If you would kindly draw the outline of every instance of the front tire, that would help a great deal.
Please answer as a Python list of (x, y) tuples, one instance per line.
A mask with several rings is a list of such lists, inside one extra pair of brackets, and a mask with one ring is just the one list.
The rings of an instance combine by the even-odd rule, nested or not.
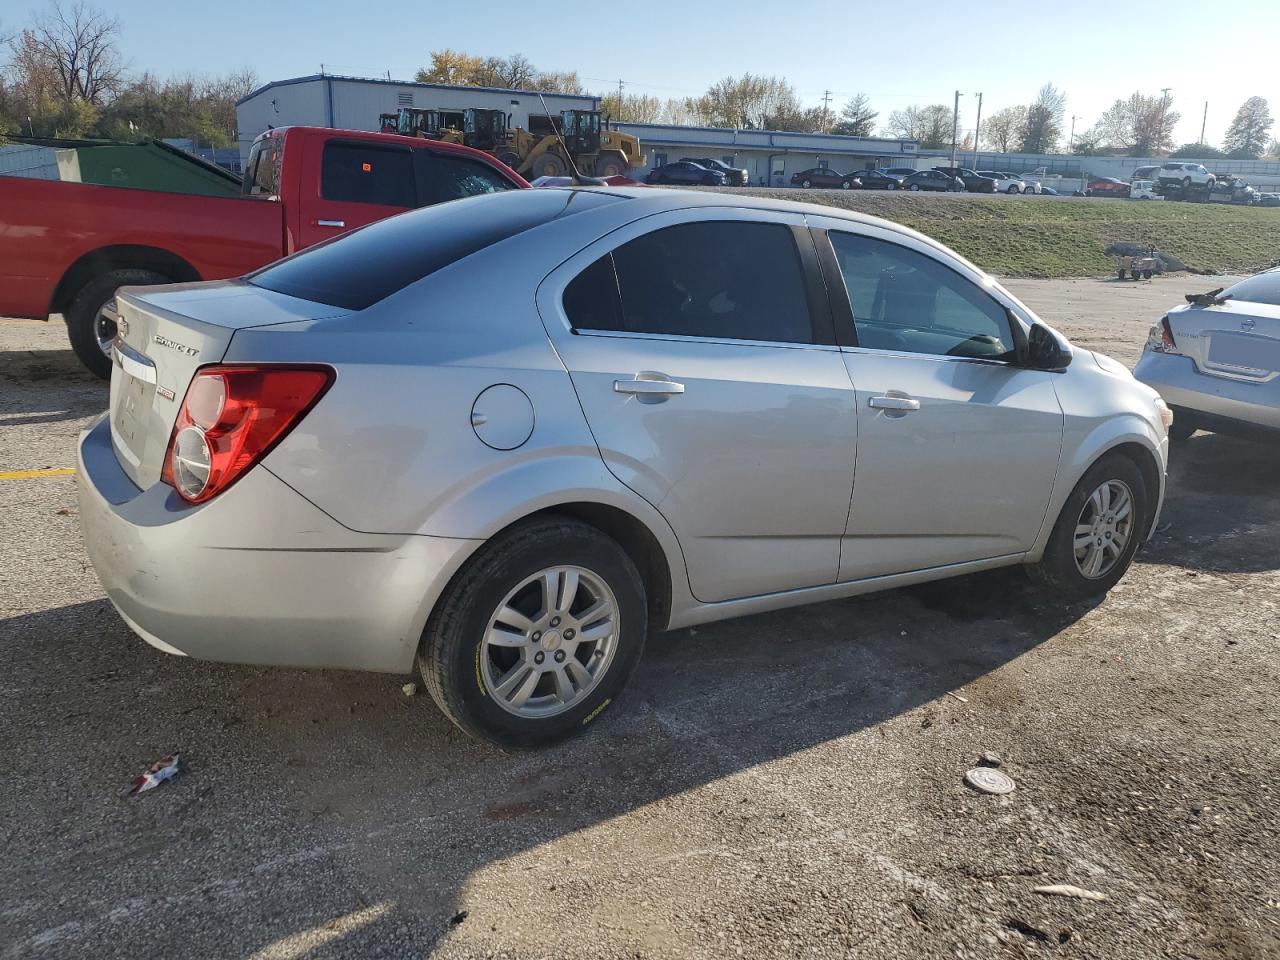
[(801, 186), (806, 189), (811, 188), (812, 184), (809, 179), (802, 180)]
[(1140, 470), (1128, 457), (1114, 453), (1105, 455), (1086, 472), (1067, 499), (1051, 533), (1041, 561), (1026, 568), (1033, 581), (1060, 597), (1075, 599), (1104, 595), (1124, 576), (1146, 532), (1148, 493)]
[(418, 667), (428, 690), (443, 712), (466, 732), (505, 748), (526, 748), (550, 744), (582, 731), (617, 697), (641, 656), (648, 626), (644, 584), (630, 556), (613, 540), (591, 526), (570, 519), (551, 517), (522, 524), (488, 542), (455, 576), (438, 601), (418, 649)]
[(909, 185), (908, 190), (914, 192), (919, 192), (921, 188), (919, 184), (914, 183)]
[(83, 286), (65, 312), (69, 340), (74, 352), (87, 369), (101, 379), (110, 379), (112, 366), (110, 346), (116, 332), (114, 319), (103, 311), (121, 286), (138, 286), (171, 283), (171, 278), (153, 271), (140, 269), (120, 269), (101, 274)]

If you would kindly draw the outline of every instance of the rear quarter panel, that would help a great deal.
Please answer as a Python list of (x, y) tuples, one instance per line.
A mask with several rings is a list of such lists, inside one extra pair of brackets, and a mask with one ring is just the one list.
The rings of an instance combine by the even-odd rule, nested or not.
[(109, 246), (134, 245), (162, 249), (187, 261), (203, 280), (235, 277), (281, 256), (281, 211), (278, 203), (252, 198), (210, 197), (51, 181), (0, 177), (0, 315), (45, 316), (49, 312), (53, 291), (65, 272), (85, 255)]

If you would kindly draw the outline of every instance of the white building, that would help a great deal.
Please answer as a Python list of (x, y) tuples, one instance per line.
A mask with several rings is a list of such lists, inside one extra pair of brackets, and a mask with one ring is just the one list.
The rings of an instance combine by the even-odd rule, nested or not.
[(370, 131), (379, 130), (379, 114), (396, 112), (401, 107), (431, 108), (459, 112), (467, 108), (502, 109), (509, 115), (509, 125), (534, 130), (547, 123), (547, 113), (557, 116), (566, 109), (590, 110), (599, 108), (597, 97), (544, 93), (545, 110), (536, 91), (479, 87), (466, 87), (325, 75), (311, 76), (268, 82), (237, 103), (237, 124), (241, 159), (245, 160), (254, 139), (269, 128), (291, 125), (299, 125)]
[[(379, 129), (379, 116), (407, 106), (457, 112), (469, 107), (505, 110), (509, 115), (509, 125), (535, 131), (548, 129), (547, 114), (557, 115), (565, 109), (599, 109), (598, 97), (545, 93), (545, 110), (535, 91), (458, 86), (322, 75), (269, 82), (237, 103), (237, 120), (242, 161), (256, 136), (274, 126), (301, 125), (372, 131)], [(789, 185), (792, 174), (814, 167), (831, 167), (844, 174), (868, 167), (906, 167), (921, 169), (944, 162), (946, 158), (920, 156), (916, 141), (740, 129), (630, 123), (620, 123), (615, 126), (639, 138), (647, 163), (631, 173), (641, 178), (653, 167), (685, 157), (712, 157), (739, 168), (747, 168), (752, 184)]]

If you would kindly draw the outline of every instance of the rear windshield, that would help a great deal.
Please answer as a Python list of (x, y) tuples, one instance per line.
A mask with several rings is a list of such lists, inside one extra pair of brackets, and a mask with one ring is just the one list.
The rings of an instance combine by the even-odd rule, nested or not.
[(255, 286), (307, 300), (354, 310), (366, 308), (430, 274), (491, 245), (552, 220), (622, 200), (619, 196), (587, 191), (529, 189), (483, 195), (422, 208), (366, 226), (306, 250), (246, 276)]
[(1229, 296), (1236, 300), (1280, 306), (1280, 269), (1273, 269), (1246, 279), (1224, 290), (1223, 296)]

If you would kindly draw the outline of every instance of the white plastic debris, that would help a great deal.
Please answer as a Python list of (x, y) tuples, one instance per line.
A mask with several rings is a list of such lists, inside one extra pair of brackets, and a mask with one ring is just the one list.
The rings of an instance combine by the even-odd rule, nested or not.
[(402, 691), (405, 696), (410, 697), (414, 697), (417, 692), (417, 687), (416, 683), (410, 682), (402, 685)]
[(1011, 793), (1015, 788), (1015, 784), (1011, 777), (999, 770), (988, 767), (975, 767), (968, 770), (963, 778), (970, 787), (985, 793), (999, 795)]
[(1109, 899), (1107, 894), (1082, 888), (1077, 886), (1066, 884), (1056, 884), (1034, 887), (1033, 892), (1047, 896), (1058, 896), (1097, 901), (1105, 901)]
[(179, 771), (179, 761), (181, 756), (177, 753), (159, 759), (146, 771), (133, 780), (128, 791), (127, 795), (132, 796), (145, 792), (176, 776)]

